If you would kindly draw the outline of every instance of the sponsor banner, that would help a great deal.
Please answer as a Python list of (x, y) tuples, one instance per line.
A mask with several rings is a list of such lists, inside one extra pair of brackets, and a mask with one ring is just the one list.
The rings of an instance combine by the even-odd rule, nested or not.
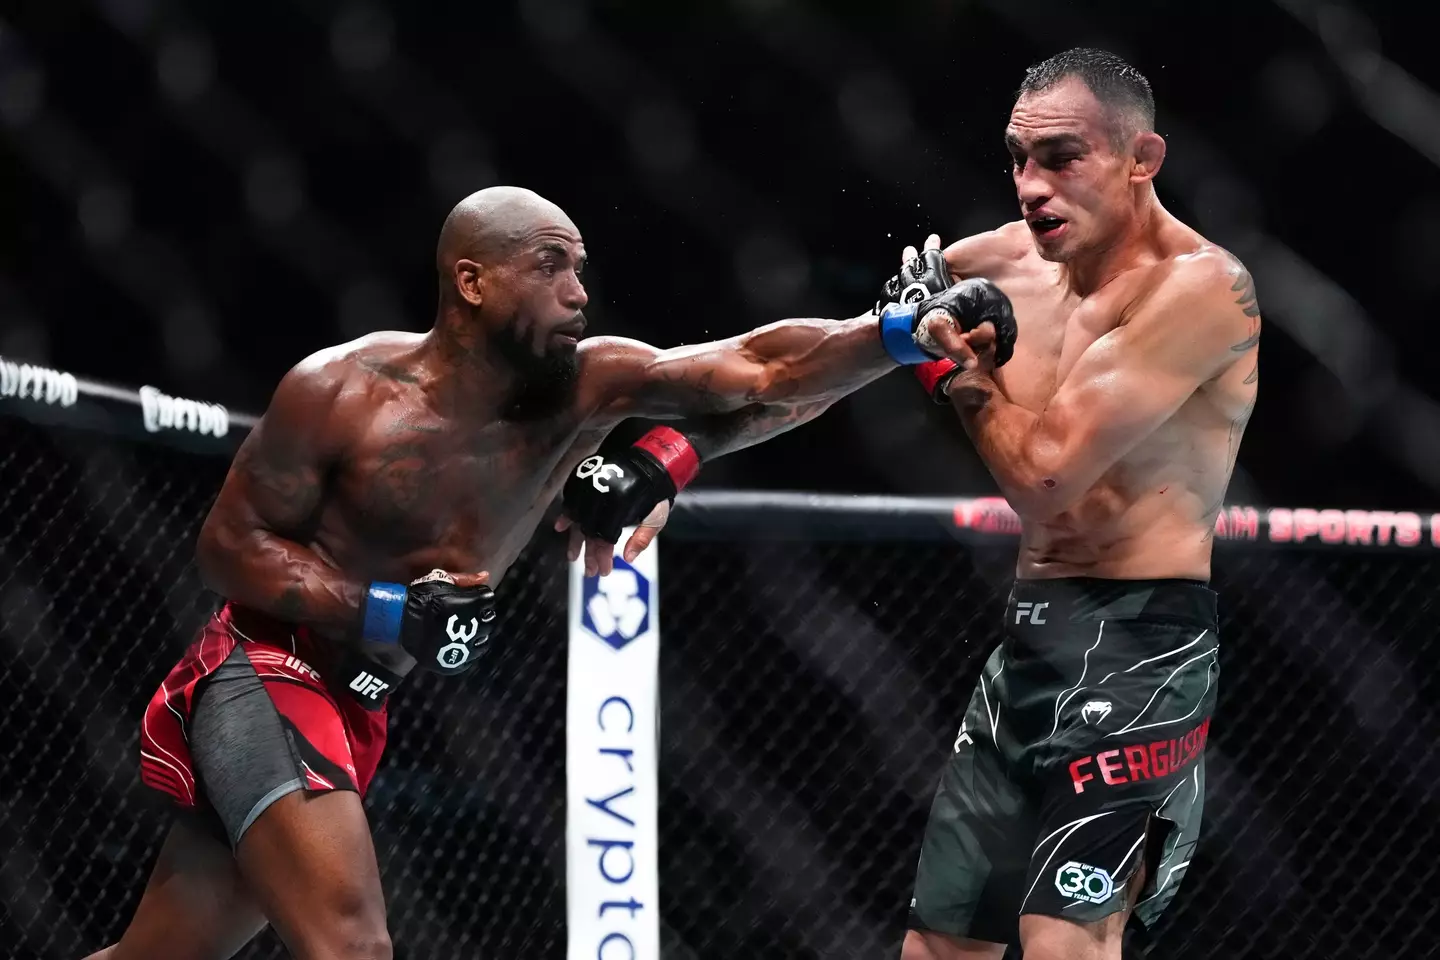
[[(1317, 546), (1398, 548), (1440, 548), (1440, 513), (1351, 509), (1284, 508), (1229, 505), (1220, 510), (1215, 523), (1215, 536), (1218, 541), (1226, 541)], [(986, 535), (1019, 536), (1020, 519), (1002, 497), (961, 499), (954, 504), (953, 521), (958, 529)]]
[(72, 374), (26, 363), (18, 363), (0, 356), (0, 398), (10, 398), (64, 408), (71, 407), (77, 402), (79, 395), (78, 382)]
[[(616, 555), (613, 572), (604, 578), (583, 576), (583, 559), (571, 564), (567, 704), (567, 903), (569, 960), (659, 960), (657, 825), (658, 679), (659, 620), (657, 546), (653, 545), (630, 565)], [(635, 528), (622, 532), (622, 545)]]
[(172, 396), (151, 385), (134, 388), (78, 378), (74, 374), (0, 357), (0, 416), (19, 417), (45, 426), (60, 426), (100, 432), (109, 435), (159, 442), (193, 452), (229, 454), (258, 420), (252, 415), (231, 411), (218, 403)]
[(148, 384), (139, 389), (143, 427), (147, 432), (157, 433), (163, 430), (187, 431), (192, 433), (219, 438), (226, 436), (229, 431), (229, 417), (225, 407), (220, 405), (169, 396)]

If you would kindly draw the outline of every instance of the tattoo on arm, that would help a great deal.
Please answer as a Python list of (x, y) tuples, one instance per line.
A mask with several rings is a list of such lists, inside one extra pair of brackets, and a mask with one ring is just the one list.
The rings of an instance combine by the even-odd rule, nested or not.
[(1243, 340), (1231, 346), (1231, 352), (1244, 353), (1257, 345), (1260, 337), (1261, 319), (1253, 279), (1248, 271), (1236, 260), (1236, 278), (1230, 290), (1236, 294), (1235, 302), (1243, 314), (1250, 319), (1249, 335)]
[(706, 370), (693, 377), (688, 369), (683, 368), (673, 371), (661, 371), (660, 380), (678, 397), (685, 397), (700, 409), (718, 412), (726, 410), (732, 405), (722, 393), (714, 389), (712, 385), (715, 378), (715, 369)]
[(273, 613), (281, 619), (291, 622), (300, 622), (306, 620), (309, 610), (299, 583), (289, 583), (274, 603)]
[(333, 445), (339, 441), (328, 418), (335, 391), (297, 377), (283, 383), (264, 418), (244, 441), (198, 539), (196, 556), (205, 585), (229, 599), (290, 622), (343, 631), (353, 623), (363, 595), (363, 585), (352, 582), (309, 542), (323, 501), (327, 475), (334, 460)]
[(788, 431), (818, 416), (833, 404), (832, 400), (827, 399), (794, 404), (752, 404), (732, 413), (710, 416), (681, 422), (678, 427), (690, 441), (703, 460), (707, 460), (743, 449)]
[[(1230, 423), (1227, 442), (1226, 477), (1227, 487), (1237, 461), (1241, 438), (1256, 405), (1253, 396), (1242, 412)], [(1203, 540), (1207, 541), (1213, 538), (1215, 530), (1215, 521), (1224, 504), (1223, 493), (1221, 498), (1206, 508), (1204, 515), (1210, 522)], [(1247, 379), (1247, 383), (1258, 377), (1258, 366)]]

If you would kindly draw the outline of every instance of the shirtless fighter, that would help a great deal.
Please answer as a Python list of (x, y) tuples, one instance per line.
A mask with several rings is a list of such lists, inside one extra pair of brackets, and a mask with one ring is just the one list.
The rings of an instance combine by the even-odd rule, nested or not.
[[(447, 218), (438, 242), (439, 304), (435, 326), (425, 335), (385, 332), (319, 352), (294, 367), (281, 381), (261, 422), (246, 438), (200, 534), (196, 556), (205, 583), (227, 601), (158, 690), (142, 720), (142, 777), (181, 808), (131, 923), (118, 943), (94, 956), (110, 960), (208, 960), (232, 956), (269, 922), (299, 960), (391, 957), (380, 878), (361, 798), (376, 769), (386, 737), (386, 698), (414, 668), (459, 675), (484, 660), (497, 612), (497, 587), (566, 479), (566, 507), (580, 531), (612, 540), (689, 482), (704, 460), (788, 429), (897, 365), (927, 359), (912, 349), (913, 319), (786, 320), (725, 341), (663, 351), (635, 341), (598, 337), (582, 342), (585, 250), (578, 229), (560, 209), (527, 190), (491, 187), (462, 201)], [(609, 463), (591, 454), (623, 417), (697, 418), (653, 431)], [(952, 312), (1004, 297), (989, 286)]]
[(1214, 526), (1257, 391), (1260, 320), (1252, 278), (1240, 263), (1165, 211), (1151, 186), (1165, 155), (1148, 83), (1134, 68), (1109, 53), (1077, 48), (1029, 69), (1005, 133), (1023, 220), (955, 243), (942, 253), (934, 236), (921, 257), (905, 250), (906, 277), (936, 291), (955, 277), (988, 277), (1012, 299), (1019, 327), (1011, 362), (997, 372), (989, 326), (961, 333), (946, 313), (924, 306), (916, 342), (937, 344), (949, 358), (919, 369), (954, 408), (1023, 527), (1002, 644), (988, 658), (940, 780), (920, 854), (903, 960), (999, 959), (1007, 942), (1022, 945), (1026, 960), (1120, 960), (1122, 931), (1131, 915), (1150, 927), (1175, 895), (1198, 837), (1204, 789), (1204, 752), (1219, 674), (1216, 596), (1208, 587)]

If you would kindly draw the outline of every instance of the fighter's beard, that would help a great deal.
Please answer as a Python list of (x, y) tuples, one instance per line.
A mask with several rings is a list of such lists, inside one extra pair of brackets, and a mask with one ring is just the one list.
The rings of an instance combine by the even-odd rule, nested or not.
[(516, 384), (501, 406), (501, 415), (504, 420), (525, 422), (546, 419), (559, 414), (569, 406), (574, 398), (579, 368), (575, 348), (547, 348), (546, 352), (537, 356), (527, 342), (526, 331), (521, 330), (518, 316), (513, 316), (493, 338), (494, 347), (517, 372)]

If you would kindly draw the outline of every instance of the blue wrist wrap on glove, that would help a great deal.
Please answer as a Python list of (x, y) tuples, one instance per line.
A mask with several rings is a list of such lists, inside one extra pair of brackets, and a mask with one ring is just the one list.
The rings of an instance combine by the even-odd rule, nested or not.
[(364, 604), (362, 631), (362, 639), (395, 644), (399, 639), (407, 597), (407, 587), (397, 583), (376, 582), (369, 584)]
[(879, 319), (882, 342), (889, 355), (902, 365), (911, 365), (923, 363), (933, 359), (914, 343), (913, 334), (915, 320), (916, 304), (890, 304), (885, 307)]

